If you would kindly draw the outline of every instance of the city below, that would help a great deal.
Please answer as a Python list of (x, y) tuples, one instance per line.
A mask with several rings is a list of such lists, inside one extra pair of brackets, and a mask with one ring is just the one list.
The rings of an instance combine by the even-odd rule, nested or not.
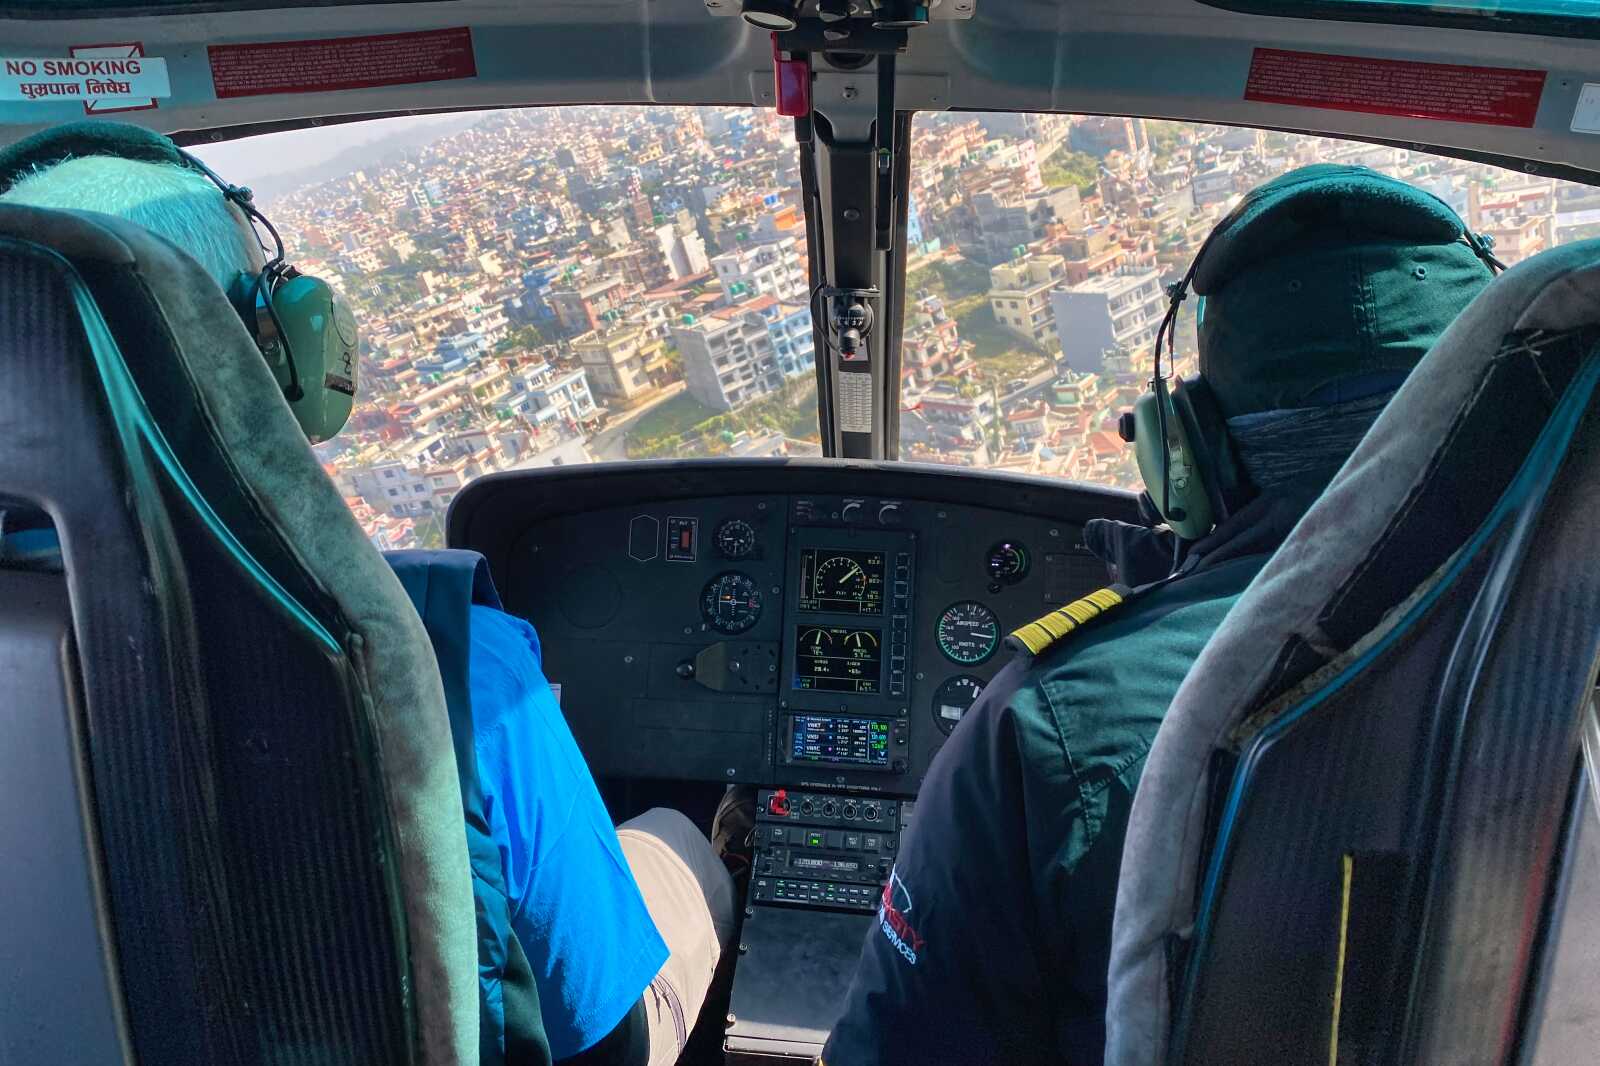
[[(334, 279), (352, 300), (362, 327), (361, 398), (346, 430), (317, 451), (369, 536), (380, 548), (442, 545), (444, 510), (466, 481), (492, 471), (641, 458), (819, 455), (810, 283), (797, 153), (790, 122), (769, 111), (727, 108), (563, 108), (497, 111), (468, 128), (284, 194), (266, 205), (300, 269)], [(900, 457), (1132, 487), (1138, 475), (1115, 422), (1148, 383), (1153, 334), (1167, 307), (1166, 286), (1179, 278), (1210, 228), (1248, 188), (1309, 162), (1357, 162), (1414, 183), (1450, 203), (1510, 264), (1555, 244), (1600, 234), (1600, 190), (1407, 150), (1282, 133), (1135, 119), (1009, 113), (919, 115), (914, 124), (900, 383)], [(1193, 300), (1180, 308), (1174, 370), (1197, 371)]]

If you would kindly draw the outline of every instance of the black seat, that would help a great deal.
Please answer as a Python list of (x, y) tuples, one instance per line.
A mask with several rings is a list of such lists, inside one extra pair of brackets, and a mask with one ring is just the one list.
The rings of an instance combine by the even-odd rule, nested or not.
[(15, 1062), (270, 1063), (464, 1063), (477, 1059), (476, 947), (461, 806), (444, 698), (427, 637), (404, 592), (327, 481), (233, 310), (199, 265), (137, 227), (106, 216), (0, 206), (0, 513), (46, 515), (60, 540), (61, 567), (0, 568), (0, 811), (0, 955), (5, 968), (0, 1057)]
[[(1584, 859), (1574, 830), (1593, 813), (1580, 781), (1579, 725), (1589, 710), (1600, 643), (1600, 241), (1546, 252), (1499, 277), (1440, 339), (1324, 494), (1231, 612), (1176, 696), (1142, 777), (1124, 853), (1112, 950), (1109, 1063), (1511, 1063), (1539, 1033), (1541, 1047), (1574, 1046), (1572, 1025), (1596, 1036), (1593, 1005), (1559, 1018), (1548, 1007), (1576, 990), (1559, 987), (1548, 962), (1577, 927), (1562, 916), (1594, 907), (1563, 869)], [(1592, 972), (1579, 993), (1592, 999)]]

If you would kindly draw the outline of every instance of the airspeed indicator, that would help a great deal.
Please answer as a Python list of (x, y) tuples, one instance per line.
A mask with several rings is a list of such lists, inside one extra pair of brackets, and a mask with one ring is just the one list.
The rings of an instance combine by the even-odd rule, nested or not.
[(937, 639), (940, 650), (950, 661), (963, 665), (975, 665), (983, 662), (992, 656), (999, 646), (999, 621), (994, 612), (981, 603), (974, 601), (963, 601), (951, 605), (940, 615), (937, 625)]

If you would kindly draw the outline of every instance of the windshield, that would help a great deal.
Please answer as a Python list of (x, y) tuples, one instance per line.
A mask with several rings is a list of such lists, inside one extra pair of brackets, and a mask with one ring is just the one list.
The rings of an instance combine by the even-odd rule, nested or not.
[(768, 109), (562, 107), (376, 121), (270, 135), (196, 151), (230, 181), (253, 186), (299, 269), (328, 279), (349, 297), (361, 325), (361, 393), (347, 428), (316, 451), (372, 539), (383, 548), (443, 545), (445, 508), (465, 483), (488, 472), (628, 459), (820, 454), (805, 230), (792, 125)]
[[(1447, 201), (1510, 264), (1557, 244), (1600, 234), (1600, 189), (1412, 151), (1305, 135), (1188, 123), (1111, 117), (1004, 113), (920, 114), (915, 121), (909, 210), (900, 441), (902, 458), (1017, 471), (1129, 488), (1141, 487), (1132, 451), (1117, 435), (1117, 419), (1146, 388), (1154, 333), (1166, 307), (1165, 286), (1179, 279), (1214, 223), (1249, 189), (1288, 170), (1319, 161), (1363, 164), (1415, 184)], [(1184, 376), (1198, 372), (1194, 300), (1179, 309), (1173, 367)]]

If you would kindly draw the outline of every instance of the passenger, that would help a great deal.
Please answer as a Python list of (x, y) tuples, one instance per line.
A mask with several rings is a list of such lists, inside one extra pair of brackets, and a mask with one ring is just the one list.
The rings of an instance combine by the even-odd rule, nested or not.
[(1101, 521), (1085, 529), (1086, 540), (1129, 587), (1164, 579), (1182, 556), (1181, 576), (1112, 604), (1110, 596), (1064, 617), (1093, 620), (1022, 630), (1012, 636), (1030, 646), (991, 681), (934, 761), (920, 792), (915, 815), (823, 1055), (826, 1066), (1067, 1063), (1078, 1066), (1103, 1062), (1111, 928), (1123, 841), (1135, 788), (1161, 719), (1189, 668), (1242, 592), (1343, 463), (1400, 382), (1492, 275), (1456, 215), (1438, 199), (1363, 168), (1320, 166), (1288, 174), (1250, 193), (1201, 250), (1194, 286), (1201, 295), (1200, 365), (1244, 478), (1221, 493), (1231, 515), (1195, 543), (1176, 545), (1170, 532)]
[[(735, 903), (733, 881), (704, 835), (679, 812), (655, 808), (615, 829), (542, 670), (538, 636), (527, 622), (492, 608), (472, 606), (469, 663), (475, 746), (485, 809), (501, 854), (512, 910), (512, 925), (532, 967), (550, 1052), (559, 1062), (663, 1066), (676, 1062), (708, 993), (712, 976), (733, 932)], [(264, 249), (247, 219), (202, 172), (178, 162), (153, 162), (150, 138), (101, 123), (82, 123), (79, 155), (50, 161), (0, 194), (0, 201), (39, 207), (103, 212), (136, 222), (194, 257), (226, 292), (241, 272), (261, 270)], [(117, 154), (116, 139), (129, 139), (134, 159)]]

